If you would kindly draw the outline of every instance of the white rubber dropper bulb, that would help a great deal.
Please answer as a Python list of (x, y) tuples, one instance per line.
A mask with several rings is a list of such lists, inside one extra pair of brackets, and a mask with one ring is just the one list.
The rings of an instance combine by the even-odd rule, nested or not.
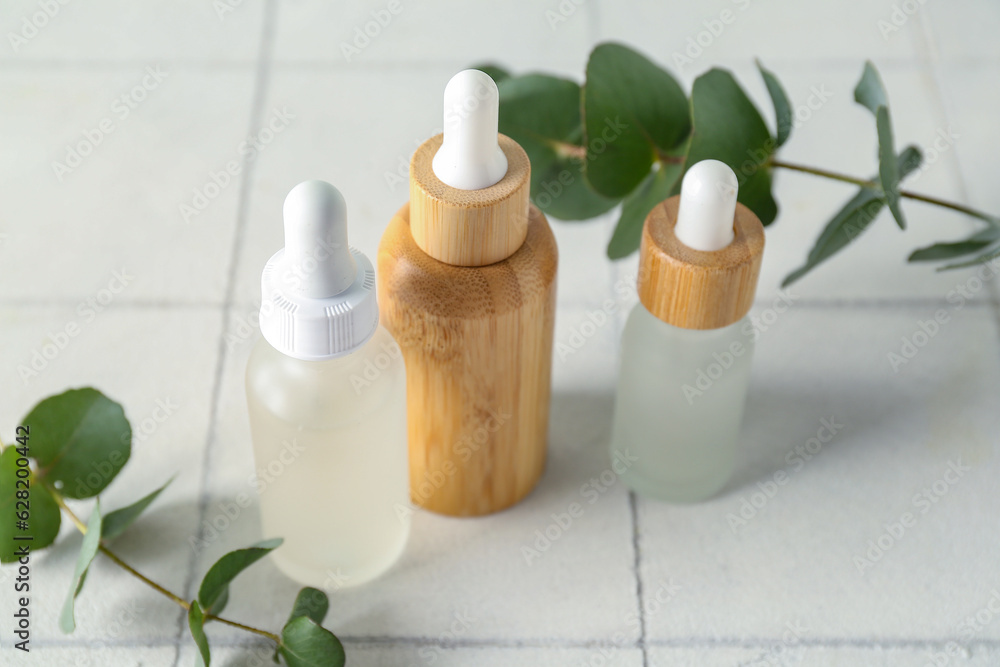
[(286, 290), (303, 297), (317, 299), (333, 297), (345, 291), (355, 279), (357, 267), (348, 245), (346, 203), (340, 192), (329, 183), (317, 179), (300, 183), (289, 192), (283, 204), (283, 212), (285, 243), (282, 282)]
[(717, 251), (729, 245), (734, 240), (734, 221), (738, 187), (738, 180), (733, 170), (721, 161), (709, 159), (698, 162), (687, 171), (682, 182), (678, 215), (674, 231), (677, 239), (690, 248), (702, 251)]
[(499, 93), (495, 82), (486, 73), (473, 69), (467, 69), (453, 76), (445, 88), (444, 103), (443, 143), (433, 158), (432, 167), (436, 176), (447, 185), (464, 190), (476, 190), (486, 188), (500, 181), (507, 172), (508, 165), (506, 157), (498, 143)]

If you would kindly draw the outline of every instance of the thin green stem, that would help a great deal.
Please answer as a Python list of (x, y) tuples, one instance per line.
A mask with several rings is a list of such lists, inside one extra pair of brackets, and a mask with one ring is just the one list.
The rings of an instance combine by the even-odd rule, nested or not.
[[(796, 171), (856, 185), (865, 188), (879, 188), (878, 182), (872, 180), (866, 180), (827, 170), (778, 160), (772, 158), (769, 162), (770, 166)], [(996, 217), (975, 209), (953, 202), (905, 190), (899, 190), (899, 196), (950, 209), (987, 222), (994, 226), (1000, 224), (1000, 220)]]
[[(190, 603), (174, 593), (150, 579), (128, 564), (102, 543), (99, 547), (99, 551), (120, 567), (150, 587), (186, 610), (190, 610)], [(215, 621), (236, 628), (265, 637), (280, 645), (282, 640), (277, 634), (229, 620), (212, 614), (207, 614), (204, 619)], [(42, 482), (43, 486), (48, 490), (62, 511), (66, 513), (72, 522), (81, 534), (86, 534), (88, 528), (66, 503), (62, 495), (49, 484)]]

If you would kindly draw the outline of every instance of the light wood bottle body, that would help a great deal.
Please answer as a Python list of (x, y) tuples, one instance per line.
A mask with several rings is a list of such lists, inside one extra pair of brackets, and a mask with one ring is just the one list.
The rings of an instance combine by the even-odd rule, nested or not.
[(546, 456), (556, 287), (557, 247), (545, 216), (533, 206), (529, 210), (527, 236), (518, 250), (504, 260), (484, 266), (457, 266), (438, 261), (421, 250), (412, 237), (407, 203), (393, 218), (382, 239), (378, 254), (378, 293), (382, 322), (400, 345), (407, 369), (408, 419), (412, 501), (434, 512), (455, 516), (474, 516), (496, 512), (517, 503), (531, 491), (543, 472)]

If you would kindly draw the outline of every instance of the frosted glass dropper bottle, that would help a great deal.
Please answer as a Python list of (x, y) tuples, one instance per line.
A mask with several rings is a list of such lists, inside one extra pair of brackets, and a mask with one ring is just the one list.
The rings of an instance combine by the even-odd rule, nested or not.
[(246, 388), (256, 468), (268, 472), (260, 496), (263, 535), (284, 537), (284, 543), (272, 556), (277, 567), (294, 580), (321, 589), (362, 584), (387, 570), (403, 551), (410, 529), (409, 490), (404, 365), (397, 344), (379, 322), (373, 265), (365, 255), (347, 245), (346, 203), (337, 189), (322, 181), (305, 181), (291, 190), (283, 205), (285, 248), (273, 255), (263, 270), (260, 325), (263, 337), (252, 350), (246, 373)]
[(693, 502), (712, 496), (726, 484), (734, 468), (753, 351), (753, 333), (746, 317), (754, 298), (764, 244), (763, 226), (755, 215), (737, 201), (738, 180), (730, 167), (714, 159), (694, 164), (684, 176), (680, 195), (671, 198), (655, 207), (645, 221), (641, 244), (638, 283), (639, 302), (629, 316), (623, 331), (621, 363), (611, 442), (615, 470), (634, 491), (649, 497), (676, 502)]

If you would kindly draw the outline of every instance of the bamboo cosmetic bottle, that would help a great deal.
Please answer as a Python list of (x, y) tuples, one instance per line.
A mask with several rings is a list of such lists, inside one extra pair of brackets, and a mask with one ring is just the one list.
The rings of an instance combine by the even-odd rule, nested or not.
[(445, 89), (444, 133), (428, 140), (416, 150), (410, 165), (410, 202), (400, 209), (383, 235), (378, 254), (378, 287), (382, 321), (400, 345), (406, 365), (411, 492), (413, 501), (426, 509), (452, 516), (475, 516), (499, 511), (522, 500), (536, 484), (545, 465), (556, 288), (557, 247), (545, 216), (529, 202), (530, 166), (526, 153), (514, 140), (498, 134), (498, 90), (491, 77), (478, 70), (466, 70), (453, 77)]

